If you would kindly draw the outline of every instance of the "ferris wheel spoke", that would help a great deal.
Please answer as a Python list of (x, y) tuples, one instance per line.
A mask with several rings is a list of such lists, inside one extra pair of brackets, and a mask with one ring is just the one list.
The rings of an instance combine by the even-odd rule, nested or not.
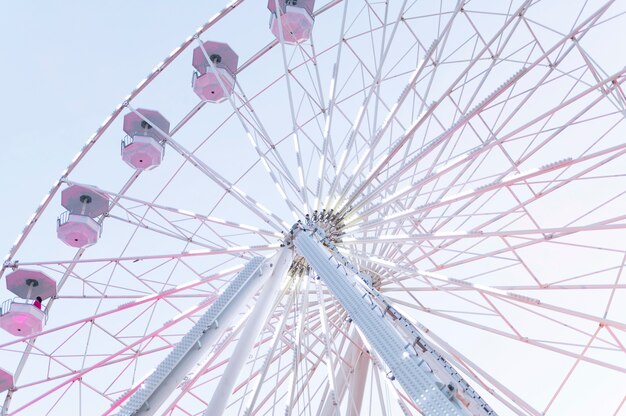
[[(476, 231), (482, 229), (490, 224), (494, 223), (517, 211), (521, 207), (539, 199), (561, 188), (566, 184), (579, 179), (595, 169), (600, 167), (623, 154), (621, 151), (596, 164), (591, 167), (586, 169), (567, 179), (556, 182), (551, 182), (552, 186), (551, 188), (544, 188), (541, 192), (526, 200), (516, 205), (510, 209), (475, 227)], [(438, 247), (432, 249), (435, 250), (444, 249), (458, 240), (457, 238), (447, 243), (444, 243)], [(613, 200), (615, 198), (611, 198), (610, 200), (597, 206), (600, 207)], [(456, 215), (457, 215), (463, 210), (457, 210)], [(573, 225), (573, 221), (566, 226)], [(424, 255), (430, 255), (425, 252)], [(608, 224), (611, 221), (607, 221)], [(514, 249), (512, 246), (510, 249)]]
[[(453, 126), (423, 149), (417, 158), (411, 163), (416, 163), (425, 157), (436, 147), (445, 142), (460, 128), (466, 123), (469, 123), (473, 117), (477, 115), (497, 98), (513, 86), (520, 79), (532, 69), (548, 58), (550, 54), (557, 50), (559, 47), (569, 40), (569, 37), (564, 37), (537, 59), (525, 66), (513, 76), (466, 114), (461, 117)], [(429, 114), (432, 114), (438, 103), (435, 103), (424, 116), (412, 124), (412, 126), (394, 146), (387, 156), (372, 172), (364, 184), (369, 184), (372, 178), (377, 176), (385, 165), (389, 162), (423, 122)], [(606, 10), (606, 4), (573, 30), (568, 36), (578, 35), (583, 36), (591, 28), (593, 24)], [(462, 79), (473, 65), (469, 65), (463, 74), (461, 74), (453, 84), (454, 85)], [(362, 184), (353, 195), (359, 195), (363, 190)], [(451, 92), (451, 86), (447, 93)]]
[[(577, 173), (566, 181), (560, 182), (552, 186), (552, 188), (545, 190), (540, 194), (533, 196), (524, 202), (524, 204), (530, 203), (546, 196), (556, 191), (564, 186), (566, 182), (568, 183), (577, 179), (612, 160), (624, 153), (619, 151), (617, 154), (604, 161), (599, 162), (592, 166)], [(481, 229), (505, 217), (519, 208), (519, 204), (502, 213), (477, 226), (476, 229)], [(534, 239), (514, 246), (510, 246), (505, 249), (497, 250), (488, 254), (490, 255), (497, 255), (512, 250), (538, 243), (540, 240)], [(433, 254), (433, 250), (444, 249), (458, 240), (454, 239), (449, 242), (440, 245), (429, 252), (424, 253), (425, 257)], [(465, 260), (454, 263), (449, 263), (442, 267), (450, 268), (468, 262)], [(485, 258), (485, 256), (481, 256), (480, 258)], [(419, 262), (419, 258), (415, 260)]]
[[(297, 192), (299, 191), (297, 180), (293, 176), (284, 159), (280, 152), (277, 151), (277, 147), (280, 143), (275, 142), (270, 139), (270, 135), (260, 118), (257, 111), (253, 108), (252, 102), (260, 93), (252, 97), (252, 99), (248, 99), (240, 84), (237, 81), (236, 84), (239, 89), (239, 98), (242, 103), (241, 108), (247, 109), (254, 123), (248, 121), (253, 127), (257, 134), (265, 144), (267, 148), (263, 152), (265, 162), (272, 168), (271, 170), (279, 175), (290, 188)], [(242, 123), (247, 119), (238, 107), (236, 114), (239, 115)], [(253, 140), (248, 136), (253, 147), (260, 148), (257, 140)], [(271, 161), (270, 156), (276, 160)]]
[[(585, 337), (597, 337), (593, 333), (573, 327), (558, 316), (573, 316), (577, 311), (558, 309), (552, 309), (552, 306), (548, 307), (549, 310), (557, 310), (562, 315), (557, 315), (553, 316), (537, 311), (530, 307), (526, 307), (523, 303), (517, 303), (519, 296), (507, 298), (506, 296), (495, 295), (486, 291), (479, 291), (485, 300), (490, 296), (495, 300), (502, 300), (503, 304), (514, 305), (518, 307), (522, 310), (532, 314), (543, 320), (559, 325), (566, 326), (569, 330)], [(619, 352), (622, 348), (617, 344), (606, 339), (598, 339), (604, 346), (595, 346), (594, 349), (605, 349)], [(542, 340), (536, 339), (536, 341), (552, 345), (560, 345), (578, 347), (585, 347), (578, 343), (570, 343), (558, 342), (550, 340)], [(513, 326), (507, 321), (507, 325), (511, 330), (511, 336), (521, 340), (528, 338), (528, 336), (524, 336)], [(449, 313), (454, 311), (436, 310), (427, 307), (428, 311), (440, 313)], [(612, 327), (622, 330), (623, 324), (618, 322), (616, 328), (610, 324), (606, 325), (607, 328)], [(595, 320), (599, 317), (584, 317), (576, 316), (585, 319)], [(598, 327), (606, 327), (601, 322)], [(493, 305), (492, 301), (488, 301), (489, 305)], [(532, 298), (529, 298), (528, 303), (529, 305)], [(395, 300), (400, 303), (402, 301)], [(505, 319), (502, 315), (501, 319)], [(539, 304), (532, 304), (534, 306)]]
[[(384, 104), (384, 100), (380, 93), (381, 89), (380, 82), (374, 90), (375, 97), (373, 113), (369, 122), (370, 130), (369, 128), (368, 136), (372, 138), (375, 137), (376, 132), (375, 130), (378, 125), (379, 107), (383, 104), (388, 112), (389, 110)], [(387, 30), (389, 23), (389, 3), (385, 4), (384, 15), (383, 20), (379, 17), (370, 3), (367, 3), (372, 14), (377, 17), (382, 24), (382, 29), (381, 40), (379, 45), (379, 56), (382, 58), (385, 54), (385, 49)], [(372, 32), (370, 36), (373, 51), (375, 52), (375, 40)], [(364, 141), (369, 145), (365, 145), (365, 149), (369, 149), (372, 143), (369, 143), (368, 138)], [(376, 55), (374, 52), (374, 65), (376, 68)], [(370, 156), (370, 166), (373, 162), (373, 158)], [(384, 74), (381, 78), (385, 78)], [(394, 68), (392, 67), (389, 72)]]
[(339, 66), (341, 62), (343, 43), (343, 39), (345, 35), (345, 30), (348, 7), (348, 0), (343, 0), (343, 10), (341, 20), (341, 24), (339, 32), (339, 39), (337, 43), (337, 54), (333, 68), (329, 85), (328, 100), (326, 111), (325, 123), (322, 137), (323, 143), (318, 168), (317, 180), (314, 209), (318, 211), (321, 207), (320, 204), (323, 197), (324, 179), (328, 160), (334, 152), (331, 141), (331, 130), (335, 106), (336, 106), (338, 77), (339, 73)]
[[(121, 349), (120, 349), (94, 364), (82, 369), (82, 370), (73, 372), (71, 376), (64, 381), (54, 386), (46, 393), (36, 397), (24, 405), (14, 410), (15, 414), (20, 412), (26, 409), (45, 397), (51, 392), (58, 390), (66, 386), (70, 386), (76, 381), (83, 378), (92, 371), (100, 369), (103, 365), (107, 365), (113, 360), (144, 342), (144, 338), (140, 338), (132, 343)], [(149, 334), (147, 338), (153, 339), (158, 336), (162, 332), (179, 322), (186, 319), (206, 306), (202, 304), (184, 313), (183, 313), (169, 323)]]
[[(341, 172), (345, 169), (346, 160), (352, 150), (356, 137), (359, 132), (364, 118), (371, 99), (373, 97), (379, 81), (383, 75), (383, 65), (391, 48), (391, 43), (395, 36), (406, 6), (406, 1), (404, 1), (401, 6), (398, 14), (398, 18), (393, 25), (392, 31), (385, 45), (383, 54), (381, 56), (374, 75), (371, 88), (369, 88), (353, 121), (346, 143), (339, 160), (336, 171)], [(339, 185), (338, 180), (340, 176), (336, 176), (331, 185), (328, 194), (329, 198), (333, 196), (337, 190)], [(336, 205), (340, 200), (334, 202), (336, 209)]]
[[(457, 210), (456, 214), (458, 215), (461, 213), (459, 212), (463, 212), (461, 210)], [(609, 157), (611, 158), (607, 159), (607, 161), (613, 159), (613, 157)], [(544, 194), (542, 193), (546, 190), (544, 188), (540, 194)], [(509, 210), (508, 213), (513, 212), (514, 212), (513, 210)], [(597, 166), (602, 165), (602, 163), (598, 164), (600, 165), (595, 165)], [(575, 176), (578, 177), (580, 177), (580, 175)], [(523, 206), (521, 203), (519, 206)], [(498, 217), (501, 218), (501, 217), (502, 216)], [(452, 217), (447, 217), (450, 218)], [(483, 227), (478, 227), (481, 228)], [(572, 180), (571, 178), (570, 180)], [(527, 200), (526, 202), (528, 202)], [(491, 222), (493, 222), (492, 220)]]
[[(282, 224), (284, 221), (268, 210), (261, 205), (255, 200), (207, 165), (206, 163), (197, 157), (194, 153), (187, 150), (181, 145), (173, 140), (170, 135), (161, 130), (157, 125), (153, 127), (164, 137), (166, 137), (166, 143), (169, 145), (193, 166), (198, 169), (227, 193), (237, 199), (241, 204), (249, 209), (265, 222), (273, 226), (277, 230), (282, 229), (278, 224)], [(149, 123), (147, 119), (129, 105), (126, 106), (142, 120)]]
[[(567, 159), (555, 162), (552, 164), (515, 175), (511, 175), (510, 179), (506, 179), (481, 186), (470, 191), (466, 191), (456, 194), (447, 196), (434, 202), (428, 203), (423, 207), (396, 212), (380, 219), (369, 220), (358, 222), (357, 219), (348, 221), (346, 225), (351, 228), (346, 229), (346, 233), (358, 231), (379, 226), (383, 224), (401, 219), (414, 217), (431, 211), (434, 209), (467, 199), (473, 199), (482, 195), (488, 192), (495, 191), (506, 188), (519, 182), (538, 176), (582, 162), (587, 161), (590, 157), (575, 160)], [(377, 206), (381, 209), (389, 203), (382, 203)], [(626, 153), (626, 149), (621, 151)]]
[[(399, 99), (383, 122), (372, 147), (376, 145), (382, 137), (390, 122), (410, 92), (414, 89), (419, 77), (431, 59), (434, 59), (437, 49), (443, 45), (453, 25), (454, 18), (462, 9), (462, 2), (459, 2), (453, 15), (450, 19), (446, 27), (428, 50), (425, 57), (414, 71), (407, 85), (403, 90)], [(381, 171), (384, 165), (387, 164), (399, 149), (413, 134), (419, 125), (430, 115), (434, 115), (433, 111), (437, 105), (435, 102), (424, 114), (420, 115), (418, 125), (415, 121), (405, 135), (394, 145), (391, 156), (388, 155), (383, 162), (379, 163), (367, 176), (356, 189), (349, 200), (345, 204), (345, 206), (352, 204), (355, 200)], [(489, 46), (497, 40), (511, 23), (515, 22), (514, 14), (503, 26), (487, 45), (477, 54), (472, 63), (476, 62), (481, 56), (489, 51)], [(457, 82), (467, 75), (472, 65), (471, 63), (464, 73), (453, 84), (447, 92), (448, 94)], [(522, 5), (518, 11), (524, 10), (525, 5)], [(446, 96), (445, 94), (439, 101), (443, 100)], [(434, 79), (434, 70), (431, 75)]]
[[(134, 263), (146, 260), (163, 260), (165, 264), (173, 259), (178, 259), (190, 257), (217, 256), (227, 254), (235, 257), (239, 257), (243, 254), (250, 256), (257, 251), (275, 251), (280, 247), (280, 243), (252, 246), (233, 246), (225, 248), (213, 249), (203, 249), (191, 250), (174, 253), (166, 253), (147, 255), (131, 255), (124, 257), (104, 257), (90, 258), (68, 259), (47, 260), (27, 262), (20, 262), (20, 266), (48, 266), (61, 265), (69, 267), (79, 264), (102, 263), (106, 266), (125, 262)], [(64, 273), (72, 274), (71, 270), (66, 269)]]
[[(584, 162), (595, 159), (594, 158), (606, 157), (605, 160), (597, 163), (593, 167), (577, 173), (572, 177), (565, 180), (569, 182), (575, 180), (597, 167), (605, 165), (608, 161), (616, 159), (624, 154), (623, 146), (619, 145), (593, 154), (589, 154), (576, 160), (565, 160), (562, 162), (565, 169), (575, 164)], [(456, 216), (465, 210), (474, 201), (477, 199), (475, 195), (471, 197), (469, 201), (456, 211)], [(546, 195), (546, 192), (550, 192), (556, 188), (560, 188), (563, 184), (558, 182), (551, 190), (545, 189), (539, 194), (532, 197), (535, 199)], [(391, 214), (387, 216), (393, 219), (398, 218), (410, 210), (406, 210)], [(432, 211), (430, 207), (434, 207), (441, 206), (440, 203), (446, 201), (440, 200), (439, 202), (435, 202), (431, 205), (427, 204), (425, 207), (428, 212)], [(495, 218), (502, 218), (503, 216), (515, 211), (515, 209), (511, 209)], [(476, 189), (480, 190), (490, 189), (490, 185), (485, 185)], [(372, 222), (373, 226), (380, 225), (381, 221), (379, 220), (373, 220)], [(522, 182), (528, 183), (524, 177), (523, 171), (518, 177), (522, 179)], [(548, 169), (559, 165), (559, 161), (555, 164), (551, 164), (546, 166)], [(440, 225), (434, 229), (432, 234), (436, 234), (438, 229), (441, 229), (442, 225)], [(451, 195), (445, 200), (450, 201), (454, 200), (455, 196)], [(465, 235), (462, 230), (458, 230), (455, 232), (460, 232), (459, 237), (463, 237)], [(486, 224), (474, 228), (474, 230), (481, 230)], [(523, 207), (525, 204), (518, 201), (517, 207)], [(427, 212), (421, 214), (422, 220), (427, 214)], [(451, 217), (450, 217), (441, 224), (445, 225)], [(345, 231), (349, 234), (352, 230), (349, 229)], [(534, 171), (535, 173), (539, 173), (542, 169)], [(509, 183), (505, 188), (510, 189)], [(356, 229), (361, 228), (357, 225), (355, 225)], [(471, 192), (464, 194), (467, 195), (471, 195)], [(413, 212), (417, 215), (417, 210)], [(607, 224), (611, 222), (608, 220)], [(527, 199), (525, 202), (529, 202)], [(362, 224), (368, 224), (366, 222)], [(491, 223), (495, 221), (490, 221)]]
[[(131, 218), (136, 216), (131, 213), (124, 218), (111, 214), (107, 217), (133, 225), (138, 229), (143, 229), (185, 242), (185, 250), (190, 245), (194, 245), (211, 249), (231, 247), (237, 247), (237, 239), (249, 234), (258, 235), (252, 231), (244, 231), (237, 233), (218, 233), (215, 226), (211, 226), (203, 222), (196, 225), (195, 230), (189, 230), (188, 227), (183, 228), (156, 212), (158, 218), (148, 219), (144, 216), (133, 221)], [(262, 242), (269, 243), (268, 238), (262, 237)], [(154, 221), (161, 219), (166, 223)], [(168, 231), (167, 228), (173, 228), (173, 231)], [(255, 226), (247, 229), (254, 230)]]
[[(287, 90), (287, 95), (292, 124), (292, 131), (291, 133), (295, 150), (295, 154), (298, 172), (299, 184), (302, 194), (303, 212), (309, 212), (308, 191), (305, 185), (305, 175), (301, 152), (300, 140), (298, 136), (299, 128), (297, 120), (297, 113), (295, 108), (294, 99), (291, 83), (291, 77), (285, 44), (284, 35), (282, 30), (278, 30), (279, 38), (279, 42), (282, 54), (284, 77)], [(282, 27), (281, 19), (285, 18), (277, 11), (276, 16), (279, 27)], [(280, 6), (278, 0), (274, 0), (276, 10), (280, 10)]]
[(458, 241), (459, 239), (468, 238), (511, 237), (540, 234), (549, 237), (549, 239), (554, 239), (576, 233), (588, 231), (613, 230), (618, 230), (626, 228), (626, 225), (618, 222), (625, 220), (626, 216), (619, 216), (607, 220), (601, 224), (597, 224), (572, 226), (537, 228), (518, 230), (478, 231), (462, 231), (440, 232), (421, 234), (384, 234), (373, 237), (347, 237), (343, 238), (343, 242), (349, 244), (378, 243), (394, 243), (398, 244), (407, 243), (413, 243), (421, 241), (446, 240), (454, 238)]
[[(253, 233), (262, 236), (267, 243), (265, 236), (269, 237), (282, 238), (282, 234), (278, 232), (262, 229), (258, 227), (246, 224), (239, 223), (221, 218), (197, 213), (180, 208), (175, 208), (135, 198), (125, 194), (114, 193), (94, 186), (71, 181), (65, 181), (69, 185), (78, 185), (96, 190), (101, 193), (114, 197), (115, 201), (115, 206), (118, 207), (131, 217), (136, 218), (137, 222), (132, 223), (140, 227), (150, 228), (149, 224), (142, 224), (148, 214), (135, 214), (134, 212), (140, 207), (145, 207), (158, 216), (157, 220), (162, 219), (176, 232), (182, 234), (178, 237), (185, 239), (190, 238), (185, 234), (191, 231), (185, 231), (175, 224), (192, 220), (197, 220), (202, 224), (211, 224), (231, 228), (246, 233)], [(122, 204), (123, 201), (136, 204), (135, 206), (124, 207)], [(173, 218), (169, 219), (165, 217), (164, 213), (171, 213), (175, 215)], [(163, 228), (163, 226), (152, 221), (152, 224)], [(125, 218), (115, 217), (122, 221), (128, 222)]]
[[(452, 171), (458, 166), (478, 160), (478, 158), (487, 156), (492, 149), (496, 146), (502, 147), (502, 145), (514, 140), (526, 127), (538, 122), (544, 118), (547, 122), (555, 111), (573, 104), (587, 95), (596, 91), (608, 83), (620, 76), (621, 72), (604, 79), (574, 97), (561, 102), (559, 106), (548, 111), (538, 116), (529, 123), (495, 140), (491, 139), (482, 144), (478, 147), (472, 149), (463, 155), (453, 157), (444, 165), (436, 166), (435, 172), (430, 172), (422, 173), (422, 177), (414, 182), (414, 185), (400, 190), (395, 195), (387, 196), (385, 201), (390, 201), (407, 195), (411, 193), (416, 193), (429, 183), (443, 177), (447, 173)], [(356, 206), (360, 208), (390, 187), (393, 182), (399, 180), (404, 173), (417, 164), (421, 159), (421, 151), (409, 161), (406, 163), (377, 188), (366, 197), (361, 200)], [(588, 109), (597, 103), (599, 99), (597, 99), (584, 108)], [(450, 187), (458, 180), (463, 172), (461, 171), (452, 183)], [(511, 113), (513, 114), (519, 110), (524, 101)], [(568, 122), (571, 123), (575, 122), (580, 117), (575, 117)], [(465, 169), (469, 168), (469, 164), (465, 164)], [(584, 110), (578, 114), (580, 115), (584, 114)], [(556, 137), (556, 132), (550, 137)], [(544, 145), (549, 141), (544, 140)], [(508, 170), (504, 175), (512, 171)], [(434, 164), (431, 169), (435, 168)]]
[[(622, 330), (626, 329), (626, 323), (616, 321), (610, 322), (605, 322), (606, 316), (601, 317), (588, 314), (548, 303), (539, 299), (519, 294), (508, 290), (491, 287), (486, 285), (448, 277), (439, 273), (430, 272), (402, 267), (398, 270), (408, 273), (412, 275), (427, 278), (429, 282), (436, 281), (448, 284), (443, 286), (431, 287), (425, 290), (440, 290), (445, 293), (449, 293), (450, 285), (453, 287), (466, 287), (474, 290), (485, 298), (490, 297), (494, 299), (504, 300), (508, 303), (513, 304), (519, 303), (520, 307), (525, 304), (530, 306), (524, 308), (530, 311), (533, 309), (543, 309), (565, 315), (592, 321), (597, 323), (601, 326), (613, 327)], [(412, 292), (414, 289), (404, 287), (405, 291)], [(430, 310), (431, 309), (424, 305), (418, 308)], [(575, 329), (572, 330), (590, 335), (591, 334)], [(547, 316), (541, 316), (546, 319), (554, 319)], [(500, 315), (491, 305), (489, 308), (495, 311)], [(391, 293), (387, 287), (384, 291)], [(394, 283), (388, 283), (389, 286)]]
[[(586, 356), (582, 357), (578, 354), (565, 349), (554, 346), (549, 343), (525, 337), (518, 337), (507, 332), (471, 321), (446, 313), (432, 310), (424, 311), (435, 316), (484, 331), (497, 335), (541, 348), (551, 352), (575, 359), (579, 358), (583, 361), (616, 371), (622, 373), (626, 373), (626, 368), (616, 365), (612, 362), (607, 362)], [(413, 304), (396, 299), (393, 301), (407, 308), (419, 309), (414, 304)]]
[[(437, 50), (444, 48), (455, 16), (461, 9), (457, 8), (454, 15), (449, 21), (444, 33), (436, 39), (426, 53), (426, 57), (418, 61), (412, 77), (408, 84), (403, 90), (401, 96), (393, 106), (394, 112), (397, 112), (409, 91), (414, 93), (413, 101), (417, 100), (421, 104), (418, 113), (423, 112), (428, 105), (425, 98), (429, 94), (430, 85), (423, 96), (416, 89), (417, 74), (420, 74), (425, 67), (425, 62), (434, 62), (435, 57)], [(388, 113), (385, 119), (385, 124), (373, 134), (374, 138), (366, 151), (372, 152), (373, 148), (377, 145), (386, 129), (392, 116), (401, 130), (406, 130), (406, 127), (400, 121), (396, 119), (396, 114), (390, 112), (390, 108), (385, 106)], [(395, 165), (411, 167), (408, 163), (410, 154), (409, 147), (406, 147), (403, 156), (399, 157), (391, 167)], [(433, 114), (431, 119), (443, 129), (444, 125), (439, 119), (437, 115)], [(399, 186), (399, 182), (395, 182), (385, 191), (392, 192)], [(374, 165), (374, 155), (371, 153), (369, 169), (373, 169)], [(363, 165), (358, 165), (354, 170), (363, 175)], [(368, 183), (368, 193), (373, 194), (377, 194), (372, 189), (373, 183)], [(430, 77), (431, 83), (434, 78), (437, 71), (437, 66), (431, 72)], [(350, 177), (350, 185), (354, 184), (356, 176)], [(415, 118), (415, 110), (412, 110), (412, 117)], [(376, 182), (380, 182), (380, 178), (376, 178)], [(355, 192), (350, 200), (354, 200)], [(416, 40), (419, 44), (417, 37)]]
[[(284, 202), (290, 209), (295, 220), (299, 217), (296, 213), (298, 210), (287, 197), (285, 191), (273, 170), (271, 168), (264, 154), (259, 147), (259, 145), (249, 128), (239, 108), (235, 102), (233, 95), (229, 94), (228, 93), (227, 98), (232, 108), (241, 124), (250, 143), (259, 157), (267, 173), (276, 187)], [(200, 39), (198, 37), (197, 41), (206, 61), (223, 91), (228, 91), (224, 84), (224, 82), (217, 72), (217, 69)], [(264, 139), (266, 143), (270, 142), (268, 137)]]

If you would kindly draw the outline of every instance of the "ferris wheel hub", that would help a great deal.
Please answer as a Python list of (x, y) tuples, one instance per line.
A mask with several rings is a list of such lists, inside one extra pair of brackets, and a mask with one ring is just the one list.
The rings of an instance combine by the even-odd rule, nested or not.
[[(320, 230), (324, 233), (329, 242), (334, 245), (342, 242), (341, 238), (344, 234), (345, 225), (344, 221), (346, 214), (342, 214), (331, 209), (324, 209), (320, 210), (316, 210), (309, 214), (306, 214), (304, 220), (299, 220), (292, 228), (291, 232), (284, 242), (284, 245), (288, 246), (292, 245), (293, 232), (302, 228)], [(289, 275), (301, 275), (309, 271), (310, 267), (305, 259), (300, 254), (296, 253), (289, 271)]]

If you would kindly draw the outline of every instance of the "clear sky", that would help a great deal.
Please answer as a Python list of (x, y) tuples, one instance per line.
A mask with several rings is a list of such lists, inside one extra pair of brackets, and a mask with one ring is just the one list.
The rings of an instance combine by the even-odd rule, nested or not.
[(148, 74), (150, 70), (222, 6), (222, 2), (191, 1), (181, 7), (180, 3), (162, 0), (89, 2), (75, 1), (45, 2), (28, 0), (17, 2), (1, 2), (0, 7), (0, 122), (3, 128), (0, 156), (0, 188), (4, 190), (0, 212), (0, 250), (3, 258), (28, 219), (73, 156), (121, 100)]
[[(0, 252), (3, 258), (33, 212), (77, 152), (111, 112), (159, 62), (223, 6), (225, 0), (178, 2), (164, 0), (140, 1), (113, 0), (96, 2), (74, 1), (49, 2), (25, 0), (0, 3), (0, 123), (3, 127), (0, 154), (0, 187), (3, 191), (0, 212)], [(523, 360), (507, 361), (511, 353), (492, 359), (493, 365), (509, 368), (526, 366)], [(129, 170), (117, 159), (111, 168)], [(248, 17), (266, 22), (269, 15)], [(551, 267), (552, 263), (541, 261), (537, 266)], [(56, 206), (47, 209), (61, 213), (62, 207)], [(560, 277), (550, 271), (544, 273), (554, 279)], [(570, 154), (557, 154), (551, 161)], [(600, 270), (604, 265), (594, 265), (592, 270)], [(519, 383), (528, 384), (528, 380), (520, 379)], [(550, 372), (549, 362), (543, 369)], [(545, 210), (559, 216), (555, 210)], [(554, 262), (564, 262), (555, 256)], [(188, 97), (196, 99), (189, 90)], [(544, 390), (538, 383), (534, 388)]]

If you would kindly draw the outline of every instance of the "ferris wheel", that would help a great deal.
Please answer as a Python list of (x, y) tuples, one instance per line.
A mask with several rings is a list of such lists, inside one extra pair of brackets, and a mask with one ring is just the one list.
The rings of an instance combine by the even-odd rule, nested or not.
[(445, 1), (233, 0), (166, 57), (115, 109), (76, 155), (30, 219), (3, 262), (0, 295), (0, 389), (3, 415), (572, 415), (626, 415), (626, 121), (625, 67), (626, 3), (614, 1)]

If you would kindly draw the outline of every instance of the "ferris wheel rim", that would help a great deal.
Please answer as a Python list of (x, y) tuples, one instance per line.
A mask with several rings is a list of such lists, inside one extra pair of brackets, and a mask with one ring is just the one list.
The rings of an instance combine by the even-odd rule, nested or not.
[[(73, 183), (72, 181), (66, 181), (65, 178), (81, 160), (84, 155), (90, 150), (92, 145), (94, 145), (104, 131), (109, 127), (128, 105), (125, 105), (130, 101), (146, 87), (151, 83), (154, 78), (168, 65), (170, 61), (164, 61), (164, 65), (158, 65), (156, 69), (150, 75), (145, 82), (142, 82), (121, 105), (117, 107), (113, 114), (105, 122), (101, 127), (88, 142), (88, 144), (82, 149), (77, 158), (72, 163), (59, 181), (57, 181), (51, 191), (38, 208), (32, 220), (30, 220), (22, 236), (18, 240), (17, 244), (12, 248), (6, 260), (10, 262), (14, 254), (18, 251), (21, 246), (21, 244), (28, 235), (30, 230), (41, 214), (47, 207), (54, 197), (59, 188), (66, 182)], [(604, 323), (619, 329), (623, 324), (617, 321), (613, 321), (604, 319), (597, 322), (601, 324)], [(237, 5), (241, 3), (241, 1), (231, 3), (219, 14), (219, 18), (224, 16)], [(176, 54), (170, 54), (171, 62), (178, 57), (178, 53), (182, 53), (184, 49), (180, 50), (182, 46), (175, 50)], [(198, 36), (205, 31), (209, 29), (208, 23), (202, 28), (202, 32), (197, 32), (196, 35)], [(76, 264), (80, 263), (81, 252), (74, 259)], [(463, 285), (464, 283), (452, 281), (448, 279), (447, 282), (458, 285)], [(11, 266), (11, 264), (5, 262), (5, 264), (0, 275), (3, 271)], [(329, 3), (329, 8), (339, 4), (339, 2), (335, 2), (333, 3)], [(119, 198), (123, 199), (126, 195), (123, 193), (118, 194)], [(360, 241), (355, 241), (351, 243), (355, 245), (360, 242), (364, 242), (364, 240)], [(611, 75), (605, 78), (610, 80), (616, 75)], [(369, 227), (373, 227), (378, 224), (365, 224)], [(276, 249), (276, 247), (270, 247), (268, 244), (268, 250)], [(341, 209), (342, 205), (336, 205), (336, 209)], [(622, 367), (616, 366), (614, 367), (620, 371), (621, 371)], [(193, 40), (190, 40), (188, 45), (186, 47), (193, 43)], [(549, 168), (559, 167), (562, 165), (556, 165)], [(620, 225), (614, 225), (616, 229)], [(451, 265), (457, 265), (453, 261)], [(621, 70), (619, 74), (624, 74)], [(616, 150), (621, 150), (621, 148), (616, 148)], [(544, 304), (549, 306), (549, 302)], [(531, 230), (528, 232), (537, 231), (535, 230)], [(607, 3), (607, 7), (611, 3)], [(606, 226), (609, 227), (611, 223)], [(300, 214), (305, 211), (304, 209)], [(212, 23), (215, 20), (211, 20)], [(521, 77), (524, 74), (520, 74)], [(110, 194), (114, 194), (112, 191)], [(430, 271), (426, 271), (427, 274)]]

